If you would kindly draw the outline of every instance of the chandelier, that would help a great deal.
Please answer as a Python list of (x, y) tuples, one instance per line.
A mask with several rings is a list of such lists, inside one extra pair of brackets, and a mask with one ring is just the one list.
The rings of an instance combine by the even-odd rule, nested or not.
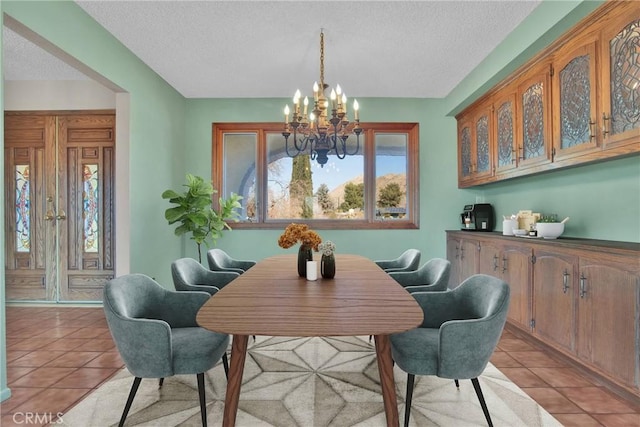
[[(301, 91), (297, 90), (293, 98), (293, 112), (287, 104), (284, 109), (285, 119), (283, 135), (285, 139), (285, 149), (288, 156), (293, 157), (306, 153), (322, 167), (327, 163), (331, 151), (340, 159), (344, 159), (348, 155), (355, 155), (359, 150), (359, 138), (362, 131), (359, 120), (359, 106), (356, 99), (353, 103), (354, 123), (350, 122), (347, 116), (347, 97), (339, 85), (331, 89), (330, 98), (326, 98), (325, 91), (330, 86), (324, 82), (324, 35), (322, 30), (320, 36), (320, 83), (314, 82), (313, 89), (314, 97), (311, 111), (309, 114), (309, 98), (305, 96), (301, 106)], [(351, 134), (356, 134), (356, 147), (352, 152), (348, 150), (347, 141)], [(293, 136), (290, 142), (289, 136)]]

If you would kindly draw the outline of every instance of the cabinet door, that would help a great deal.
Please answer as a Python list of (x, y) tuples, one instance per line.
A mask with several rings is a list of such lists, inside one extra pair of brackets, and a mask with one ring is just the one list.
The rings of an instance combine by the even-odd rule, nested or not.
[(578, 263), (576, 257), (540, 250), (534, 250), (535, 262), (533, 266), (533, 317), (535, 321), (534, 333), (544, 340), (570, 351), (574, 351), (575, 345), (575, 310), (574, 303), (577, 296), (577, 277)]
[(480, 250), (478, 256), (478, 273), (485, 274), (501, 278), (502, 277), (501, 256), (501, 245), (487, 241), (480, 241)]
[(604, 145), (605, 149), (622, 145), (633, 144), (637, 145), (640, 141), (640, 2), (620, 2), (619, 7), (605, 18), (606, 22), (602, 26), (601, 46), (602, 74), (601, 86), (602, 94), (601, 99), (603, 116), (600, 123), (604, 137)]
[(502, 279), (510, 285), (510, 303), (508, 315), (508, 319), (525, 329), (531, 330), (530, 298), (531, 260), (532, 250), (528, 247), (516, 245), (505, 245), (502, 252), (500, 270), (502, 274)]
[(517, 167), (517, 157), (516, 149), (517, 145), (516, 136), (516, 96), (514, 91), (507, 95), (497, 99), (494, 105), (495, 138), (496, 144), (494, 157), (496, 165), (496, 175), (508, 171)]
[(460, 271), (459, 284), (469, 277), (478, 273), (478, 242), (475, 240), (470, 240), (464, 239), (461, 241), (460, 252)]
[(554, 66), (553, 85), (554, 89), (553, 96), (554, 121), (553, 126), (553, 156), (554, 160), (569, 158), (591, 152), (600, 150), (596, 132), (597, 107), (596, 96), (596, 36), (590, 35), (579, 39), (561, 49), (556, 55)]
[(550, 91), (550, 75), (551, 65), (547, 62), (530, 70), (519, 87), (517, 103), (518, 111), (517, 115), (518, 119), (519, 138), (520, 144), (518, 148), (518, 170), (549, 163), (551, 159), (551, 124)]
[(472, 163), (473, 179), (480, 179), (492, 175), (493, 171), (492, 162), (491, 136), (493, 127), (491, 118), (492, 118), (491, 106), (490, 105), (480, 109), (479, 113), (474, 118), (473, 140), (472, 147)]
[(447, 259), (451, 263), (449, 283), (448, 287), (452, 289), (458, 286), (460, 282), (460, 247), (461, 243), (460, 239), (455, 238), (447, 236), (447, 245), (446, 249), (447, 253)]
[(468, 181), (471, 177), (473, 167), (472, 158), (473, 147), (472, 146), (472, 121), (466, 117), (458, 119), (458, 178), (459, 182)]
[(637, 258), (628, 260), (610, 259), (603, 254), (598, 258), (580, 257), (580, 278), (578, 305), (578, 329), (577, 346), (578, 356), (630, 387), (638, 387), (638, 375), (636, 368), (637, 349), (639, 344), (638, 308), (640, 304), (640, 276)]

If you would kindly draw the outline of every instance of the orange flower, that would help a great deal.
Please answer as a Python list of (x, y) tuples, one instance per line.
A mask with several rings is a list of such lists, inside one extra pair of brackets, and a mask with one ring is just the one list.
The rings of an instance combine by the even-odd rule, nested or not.
[(283, 248), (289, 248), (299, 242), (304, 245), (310, 246), (314, 251), (318, 251), (318, 245), (323, 241), (315, 231), (309, 229), (306, 224), (291, 223), (285, 230), (278, 240), (278, 245)]

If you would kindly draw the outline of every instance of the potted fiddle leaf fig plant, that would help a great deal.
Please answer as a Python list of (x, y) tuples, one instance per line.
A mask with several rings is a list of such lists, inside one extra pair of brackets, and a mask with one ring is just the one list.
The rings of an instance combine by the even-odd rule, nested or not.
[(202, 262), (201, 253), (201, 246), (203, 242), (208, 248), (211, 244), (215, 245), (225, 229), (232, 230), (227, 221), (238, 222), (241, 196), (231, 192), (230, 198), (219, 198), (219, 210), (214, 210), (212, 206), (212, 196), (217, 192), (210, 182), (206, 182), (202, 177), (186, 174), (187, 183), (183, 185), (187, 189), (182, 193), (169, 189), (162, 193), (162, 199), (168, 199), (173, 206), (165, 210), (165, 218), (170, 225), (178, 223), (174, 233), (178, 236), (191, 233), (190, 239), (195, 241), (197, 245), (199, 262)]

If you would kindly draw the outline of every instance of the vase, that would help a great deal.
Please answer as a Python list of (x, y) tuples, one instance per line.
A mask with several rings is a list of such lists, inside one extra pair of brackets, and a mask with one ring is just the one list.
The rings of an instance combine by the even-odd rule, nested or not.
[(300, 245), (298, 253), (298, 260), (297, 265), (298, 273), (300, 277), (306, 277), (307, 261), (313, 260), (312, 247), (305, 245)]
[(333, 254), (329, 255), (324, 255), (323, 253), (321, 260), (321, 265), (320, 267), (321, 271), (321, 275), (323, 278), (330, 279), (334, 277), (336, 268), (335, 265), (335, 257)]

